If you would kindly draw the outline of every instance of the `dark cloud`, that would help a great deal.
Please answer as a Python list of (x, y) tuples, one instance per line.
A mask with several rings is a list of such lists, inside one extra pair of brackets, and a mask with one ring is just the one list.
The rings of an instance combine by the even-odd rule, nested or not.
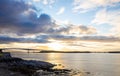
[(27, 42), (44, 43), (49, 42), (48, 39), (51, 38), (59, 40), (76, 40), (91, 41), (119, 41), (120, 39), (115, 37), (99, 36), (90, 36), (76, 37), (71, 35), (75, 34), (79, 35), (84, 34), (96, 34), (97, 32), (95, 28), (90, 26), (80, 25), (69, 24), (62, 27), (60, 23), (60, 25), (55, 22), (50, 16), (46, 14), (42, 14), (38, 17), (36, 8), (32, 5), (25, 3), (25, 1), (23, 0), (0, 0), (0, 35), (7, 34), (15, 34), (19, 36), (24, 35), (32, 34), (35, 35), (41, 33), (46, 35), (35, 36), (37, 37), (33, 39), (31, 38), (18, 38), (6, 36), (0, 36), (0, 43), (20, 42)]
[[(44, 34), (46, 35), (41, 35), (37, 36), (34, 38), (18, 38), (6, 36), (0, 36), (0, 44), (11, 43), (11, 42), (26, 43), (49, 43), (50, 42), (49, 39), (50, 39), (58, 40), (59, 42), (59, 40), (66, 43), (66, 42), (70, 43), (68, 42), (74, 42), (85, 41), (100, 42), (120, 42), (120, 38), (116, 37), (108, 36), (84, 36), (78, 37), (74, 36), (60, 35), (56, 35)], [(74, 45), (76, 44), (74, 44), (72, 44), (70, 45), (80, 46), (78, 45), (82, 46), (79, 44)]]
[(19, 38), (12, 37), (6, 36), (0, 36), (0, 44), (10, 43), (14, 42), (23, 43), (49, 43), (50, 42), (49, 39), (62, 40), (69, 40), (77, 38), (73, 36), (57, 35), (38, 35), (40, 36), (36, 36), (35, 38), (21, 38), (23, 37)]
[[(75, 33), (84, 34), (92, 34), (96, 32), (97, 31), (93, 28), (86, 26), (81, 26), (83, 25), (78, 26), (74, 25), (70, 25), (66, 27), (61, 27), (57, 24), (56, 24), (55, 20), (53, 20), (50, 16), (46, 14), (42, 14), (38, 17), (36, 8), (31, 4), (31, 5), (27, 3), (26, 4), (24, 0), (0, 0), (0, 34), (12, 33), (20, 36), (22, 35), (35, 34), (41, 33), (56, 34), (77, 34)], [(55, 29), (58, 28), (60, 29)]]
[(49, 28), (48, 28), (51, 24), (52, 26), (52, 20), (50, 16), (46, 14), (41, 14), (39, 18), (37, 16), (36, 12), (37, 12), (34, 6), (30, 5), (26, 3), (22, 0), (0, 0), (0, 33), (14, 33), (20, 35), (29, 34), (33, 34), (43, 32), (47, 32)]
[(24, 43), (45, 43), (50, 42), (46, 39), (48, 38), (17, 38), (6, 36), (0, 36), (0, 44), (13, 43), (13, 42)]
[(75, 41), (86, 41), (99, 42), (120, 42), (120, 38), (119, 37), (109, 36), (79, 36), (81, 37), (72, 36), (58, 35), (52, 35), (51, 37), (54, 39), (61, 40), (63, 40), (68, 41), (66, 40)]
[(69, 35), (78, 34), (76, 35), (85, 34), (96, 34), (97, 32), (96, 28), (95, 28), (91, 26), (80, 25), (68, 24), (68, 26), (64, 27), (59, 27), (61, 28), (57, 30), (54, 32), (58, 32), (59, 33), (68, 35), (69, 33)]
[(21, 42), (21, 39), (9, 37), (7, 36), (0, 36), (0, 44), (3, 44), (13, 42)]
[(57, 40), (62, 40), (69, 41), (67, 40), (72, 41), (86, 41), (99, 42), (120, 42), (120, 38), (119, 37), (109, 36), (81, 36), (79, 37), (73, 36), (59, 35), (51, 35), (50, 37)]
[(120, 42), (120, 38), (111, 36), (82, 36), (84, 37), (80, 37), (80, 40), (90, 41), (103, 42)]
[(66, 40), (72, 39), (76, 39), (76, 37), (74, 36), (60, 35), (51, 35), (50, 37), (57, 40), (65, 40), (68, 39)]
[(10, 24), (11, 27), (13, 25), (20, 21), (19, 17), (20, 17), (22, 13), (28, 10), (29, 10), (29, 8), (33, 9), (34, 11), (34, 8), (32, 6), (25, 3), (21, 0), (22, 1), (12, 0), (0, 0), (0, 23), (2, 23), (7, 26), (7, 24)]
[(42, 39), (49, 39), (62, 40), (75, 39), (78, 37), (72, 36), (62, 35), (58, 34), (54, 35), (55, 34), (50, 34), (48, 35), (42, 35), (35, 37), (39, 39), (39, 38)]
[(67, 40), (72, 41), (86, 41), (99, 42), (120, 42), (120, 38), (119, 37), (109, 36), (82, 36), (78, 37), (74, 36), (60, 35), (45, 35), (46, 40), (47, 39), (51, 38), (56, 40), (60, 40), (63, 41), (61, 40), (65, 41), (69, 41)]

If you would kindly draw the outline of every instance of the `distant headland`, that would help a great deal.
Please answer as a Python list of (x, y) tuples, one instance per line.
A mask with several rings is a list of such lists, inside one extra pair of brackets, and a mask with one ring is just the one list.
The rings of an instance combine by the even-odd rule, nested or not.
[(92, 53), (89, 51), (60, 51), (48, 50), (43, 50), (38, 53)]
[(0, 51), (9, 50), (13, 49), (18, 50), (25, 50), (29, 53), (120, 53), (120, 51), (70, 51), (58, 50), (60, 51), (53, 50), (49, 50), (37, 49), (23, 48), (1, 48)]
[(113, 51), (103, 52), (99, 52), (87, 51), (60, 51), (48, 50), (42, 50), (38, 53), (120, 53), (120, 51)]

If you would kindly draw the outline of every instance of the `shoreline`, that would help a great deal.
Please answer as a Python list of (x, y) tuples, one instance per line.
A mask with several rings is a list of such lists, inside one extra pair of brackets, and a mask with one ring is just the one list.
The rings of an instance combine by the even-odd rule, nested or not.
[(9, 54), (9, 55), (4, 56), (5, 53), (3, 53), (3, 57), (0, 57), (0, 76), (42, 76), (40, 75), (45, 76), (43, 75), (48, 76), (57, 76), (55, 75), (59, 76), (63, 75), (64, 76), (70, 76), (68, 75), (70, 71), (71, 73), (71, 70), (65, 69), (53, 69), (53, 67), (57, 66), (57, 65), (47, 62), (42, 61), (30, 60), (26, 60), (16, 57), (12, 57), (10, 53)]

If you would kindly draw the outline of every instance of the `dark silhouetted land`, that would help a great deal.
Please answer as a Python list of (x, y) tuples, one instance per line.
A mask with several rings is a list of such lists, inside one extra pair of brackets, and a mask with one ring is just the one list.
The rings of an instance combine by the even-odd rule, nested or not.
[(43, 50), (39, 52), (42, 53), (92, 53), (89, 51), (59, 51), (47, 50)]

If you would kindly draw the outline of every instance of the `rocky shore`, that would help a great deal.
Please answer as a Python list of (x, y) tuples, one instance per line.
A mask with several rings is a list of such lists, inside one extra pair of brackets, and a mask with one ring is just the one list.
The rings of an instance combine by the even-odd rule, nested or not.
[(25, 60), (20, 58), (12, 57), (11, 57), (10, 53), (1, 53), (0, 62), (0, 76), (70, 76), (69, 72), (71, 72), (71, 70), (65, 69), (54, 69), (52, 68), (57, 65), (54, 64), (50, 64), (52, 63), (42, 61), (30, 60)]

